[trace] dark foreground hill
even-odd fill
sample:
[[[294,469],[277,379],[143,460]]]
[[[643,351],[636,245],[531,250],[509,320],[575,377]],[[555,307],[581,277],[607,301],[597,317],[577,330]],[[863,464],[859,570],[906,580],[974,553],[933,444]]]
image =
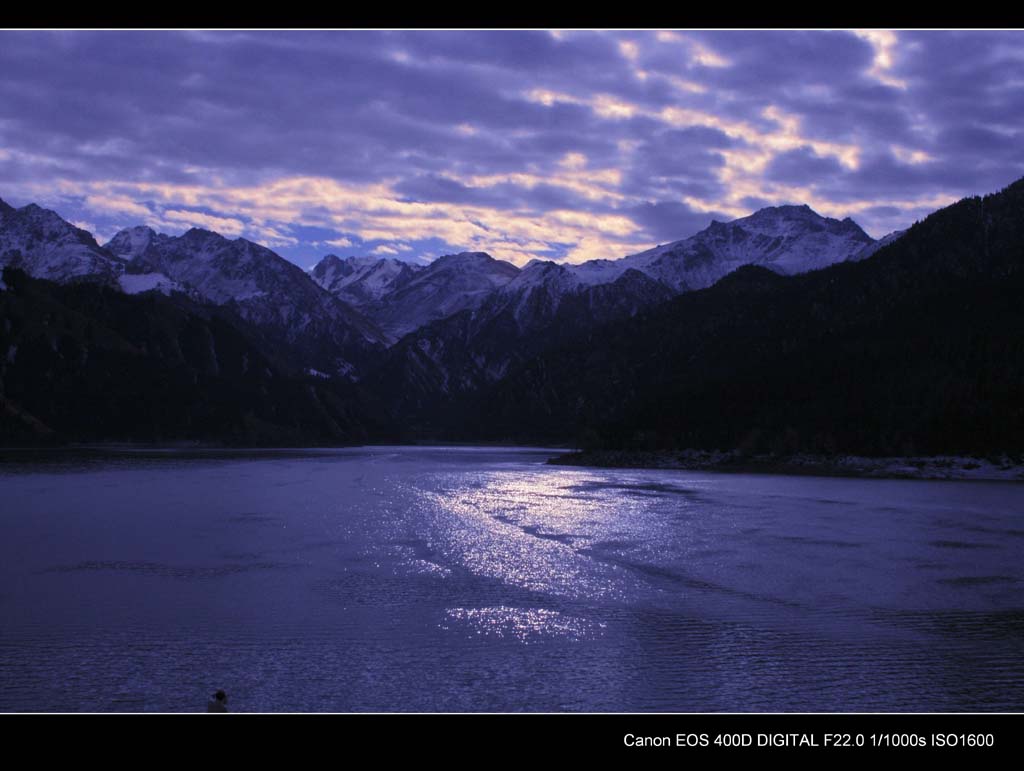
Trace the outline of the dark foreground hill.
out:
[[[90,283],[60,284],[30,278],[18,270],[6,269],[0,301],[0,445],[88,441],[167,442],[189,440],[239,445],[347,444],[387,434],[373,416],[384,412],[366,400],[352,383],[305,374],[263,338],[258,330],[224,308],[195,303],[179,293],[171,298],[155,292],[132,296]]]
[[[539,442],[609,450],[738,450],[746,454],[991,455],[1024,453],[1024,202],[1024,180],[992,196],[966,199],[932,215],[867,258],[845,261],[804,275],[783,275],[753,264],[739,268],[710,287],[670,298],[644,291],[557,293],[544,265],[523,271],[497,292],[503,300],[432,323],[367,362],[359,380],[328,376],[311,362],[303,338],[282,338],[231,303],[209,304],[193,293],[127,295],[99,280],[50,283],[8,267],[0,289],[0,444],[94,441],[169,442],[187,440],[244,445],[336,444],[427,440]],[[95,246],[69,230],[72,246]],[[518,281],[531,291],[507,292]]]
[[[1023,180],[994,195],[962,200],[915,225],[903,237],[863,262],[843,263],[801,276],[780,276],[754,266],[743,267],[708,289],[686,294],[634,319],[602,328],[527,362],[450,419],[451,436],[573,443],[589,448],[640,449],[695,448],[785,453],[804,452],[876,455],[1024,452],[1024,190]]]

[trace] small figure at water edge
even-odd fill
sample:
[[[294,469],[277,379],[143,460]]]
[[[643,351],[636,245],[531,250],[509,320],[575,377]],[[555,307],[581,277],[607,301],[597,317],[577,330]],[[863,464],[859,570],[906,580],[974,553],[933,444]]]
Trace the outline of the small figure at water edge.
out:
[[[227,696],[224,690],[218,690],[208,703],[207,710],[208,713],[228,713],[227,702]]]

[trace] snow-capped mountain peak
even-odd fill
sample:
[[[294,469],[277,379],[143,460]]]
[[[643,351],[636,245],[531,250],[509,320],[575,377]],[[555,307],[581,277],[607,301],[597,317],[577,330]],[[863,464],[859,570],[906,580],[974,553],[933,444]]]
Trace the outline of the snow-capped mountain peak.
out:
[[[801,273],[844,260],[864,259],[900,235],[894,233],[877,243],[852,220],[822,217],[805,204],[768,207],[731,222],[714,222],[693,236],[616,260],[603,259],[574,264],[536,258],[521,269],[478,250],[447,254],[424,266],[390,258],[327,255],[307,273],[262,245],[195,227],[174,238],[142,225],[123,230],[101,248],[90,235],[34,203],[17,210],[0,200],[0,265],[13,264],[36,276],[61,281],[98,278],[127,292],[184,290],[198,300],[228,306],[271,336],[304,345],[316,370],[346,372],[370,350],[433,322],[471,311],[466,331],[509,322],[520,335],[532,334],[556,322],[567,329],[571,318],[603,320],[631,315],[678,292],[707,287],[743,265],[758,265],[781,274]],[[489,373],[502,368],[491,361]]]
[[[314,279],[333,294],[360,309],[396,338],[429,322],[446,317],[465,309],[478,307],[489,296],[515,278],[519,271],[514,265],[494,258],[484,252],[464,252],[442,256],[425,267],[394,259],[338,258],[329,254],[311,271]]]
[[[534,259],[522,268],[519,273],[501,289],[502,293],[507,294],[520,293],[537,287],[544,286],[557,292],[562,293],[578,289],[583,283],[571,267],[552,261]]]
[[[31,276],[59,282],[82,280],[94,281],[116,287],[118,277],[124,270],[123,263],[97,244],[92,235],[64,220],[57,213],[32,203],[17,209],[5,203],[0,209],[0,267],[9,265],[23,270]]]
[[[322,287],[336,296],[362,310],[368,310],[384,296],[403,287],[422,266],[391,258],[378,258],[370,256],[341,258],[329,253],[310,272],[311,277]]]
[[[618,260],[620,267],[634,267],[678,291],[707,287],[743,264],[761,265],[781,274],[794,274],[822,268],[834,263],[850,259],[872,244],[873,240],[850,218],[839,220],[822,217],[806,205],[787,205],[764,208],[746,217],[728,222],[713,221],[709,227],[691,237]]]
[[[203,300],[219,305],[228,305],[244,319],[258,326],[270,337],[281,339],[301,350],[318,370],[344,374],[353,372],[353,364],[387,341],[386,336],[368,319],[324,290],[311,275],[266,247],[243,238],[230,239],[212,231],[194,227],[178,237],[158,234],[147,228],[134,228],[117,234],[109,246],[115,253],[131,257],[126,270],[136,278],[121,283],[126,291],[177,285],[187,287]]]
[[[145,226],[137,226],[120,231],[106,244],[105,248],[125,261],[130,261],[141,254],[146,250],[157,234],[152,228]]]

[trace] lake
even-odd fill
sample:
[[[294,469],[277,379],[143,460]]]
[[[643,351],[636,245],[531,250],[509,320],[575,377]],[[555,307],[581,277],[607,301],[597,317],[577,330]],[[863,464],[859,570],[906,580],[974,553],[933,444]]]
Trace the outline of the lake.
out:
[[[0,711],[203,711],[213,690],[227,690],[231,711],[293,712],[603,711],[1020,711],[1024,705],[1024,485],[998,482],[928,482],[577,468],[543,465],[557,451],[534,448],[371,447],[333,450],[6,452],[0,463]]]

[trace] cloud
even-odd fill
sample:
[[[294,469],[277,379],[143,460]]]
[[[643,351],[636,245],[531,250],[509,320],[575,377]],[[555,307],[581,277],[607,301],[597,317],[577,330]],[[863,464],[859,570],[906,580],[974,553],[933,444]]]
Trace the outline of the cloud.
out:
[[[776,155],[765,168],[765,176],[768,180],[794,184],[812,184],[842,175],[844,171],[842,164],[834,157],[823,157],[806,147]]]
[[[136,200],[123,195],[101,195],[89,195],[85,197],[84,202],[85,207],[95,212],[111,215],[125,215],[146,223],[153,213],[147,206],[143,205]]]
[[[647,202],[633,208],[631,212],[633,219],[640,223],[652,240],[661,243],[679,240],[687,237],[710,225],[712,219],[727,220],[731,217],[719,212],[705,212],[695,211],[685,204],[676,202]]]
[[[414,31],[264,32],[0,31],[0,197],[41,203],[107,232],[116,225],[147,222],[167,228],[201,226],[261,241],[304,263],[331,237],[399,251],[410,258],[467,248],[501,251],[522,263],[535,253],[573,261],[588,255],[611,257],[686,235],[708,219],[742,216],[759,206],[803,200],[829,216],[854,216],[870,233],[904,226],[935,202],[998,189],[1024,173],[1024,36],[1019,32],[723,31],[650,32],[540,31]]]
[[[201,212],[171,209],[163,212],[162,224],[169,223],[171,228],[185,226],[212,230],[226,236],[238,237],[245,231],[245,223],[237,219],[212,215]]]

